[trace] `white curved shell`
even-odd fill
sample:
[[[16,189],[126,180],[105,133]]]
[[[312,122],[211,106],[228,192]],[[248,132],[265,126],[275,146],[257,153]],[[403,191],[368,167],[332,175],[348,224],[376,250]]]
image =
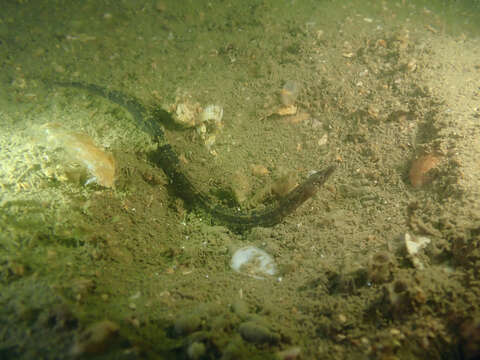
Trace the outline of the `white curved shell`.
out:
[[[203,110],[200,115],[200,122],[210,122],[208,121],[214,122],[217,124],[221,123],[223,116],[223,109],[222,107],[218,105],[213,105],[211,104],[206,106]]]
[[[269,254],[262,250],[253,246],[246,246],[235,251],[231,261],[231,267],[234,271],[259,279],[263,279],[269,276],[274,276],[277,272],[275,263],[273,259]]]

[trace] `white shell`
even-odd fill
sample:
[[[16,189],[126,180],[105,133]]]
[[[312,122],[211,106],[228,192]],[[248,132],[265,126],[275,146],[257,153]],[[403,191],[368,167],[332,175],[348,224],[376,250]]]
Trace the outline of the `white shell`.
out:
[[[235,251],[231,261],[231,268],[235,271],[252,277],[258,279],[263,279],[268,276],[272,276],[277,273],[276,266],[272,257],[264,251],[253,246],[246,246]]]
[[[221,123],[223,116],[223,108],[218,105],[214,105],[210,104],[212,105],[207,105],[203,110],[200,115],[200,121],[203,122],[213,121],[217,124]]]
[[[176,123],[185,127],[194,127],[196,124],[196,119],[197,113],[195,109],[192,105],[185,103],[181,103],[177,105],[173,116]]]

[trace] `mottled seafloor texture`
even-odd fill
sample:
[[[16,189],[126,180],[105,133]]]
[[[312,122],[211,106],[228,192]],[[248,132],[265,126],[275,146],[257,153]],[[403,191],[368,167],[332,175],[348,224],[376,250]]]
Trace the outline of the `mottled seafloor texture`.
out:
[[[0,359],[427,359],[474,359],[480,355],[480,162],[480,87],[480,4],[476,1],[325,1],[317,0],[109,1],[3,0],[0,20]],[[178,155],[180,168],[204,194],[228,208],[248,211],[273,207],[313,173],[335,163],[337,170],[318,192],[277,225],[237,231],[216,224],[206,212],[182,200],[181,191],[152,160],[158,145],[122,107],[79,89],[50,86],[48,81],[91,83],[136,97],[152,115],[168,112],[178,123],[160,123],[166,139]],[[230,267],[234,252],[247,246],[262,250],[262,256],[235,270]],[[262,260],[272,256],[274,275],[257,272]],[[98,167],[107,162],[109,180],[102,183]],[[54,142],[45,142],[44,129],[57,129]],[[222,116],[209,120],[205,113],[213,109]],[[86,161],[74,146],[94,156]]]

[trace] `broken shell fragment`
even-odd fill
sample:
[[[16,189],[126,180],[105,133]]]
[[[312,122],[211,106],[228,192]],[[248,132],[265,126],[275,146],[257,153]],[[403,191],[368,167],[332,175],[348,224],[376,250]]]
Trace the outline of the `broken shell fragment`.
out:
[[[420,255],[420,251],[424,249],[429,245],[431,241],[429,238],[422,236],[412,236],[407,232],[404,237],[405,243],[405,247],[407,254],[415,268],[421,270],[425,268],[423,264],[418,257]]]
[[[409,178],[411,183],[413,187],[417,188],[429,183],[434,179],[431,173],[431,170],[437,167],[441,160],[441,157],[433,154],[429,154],[422,156],[413,161],[409,173]]]
[[[293,105],[288,105],[290,106],[284,106],[277,110],[277,114],[281,116],[291,115],[295,115],[297,112],[297,106]]]
[[[214,122],[217,126],[221,123],[223,116],[223,109],[222,107],[218,105],[213,105],[211,104],[206,106],[203,110],[200,115],[200,122]]]
[[[72,162],[80,164],[87,170],[91,177],[86,181],[86,185],[90,183],[95,182],[102,186],[113,188],[115,180],[115,160],[112,154],[106,152],[95,144],[92,138],[87,133],[70,131],[57,123],[47,123],[40,127],[38,134],[38,140],[50,150],[60,149],[64,151],[64,163]]]
[[[193,104],[186,102],[184,103],[180,103],[174,106],[173,118],[176,123],[184,127],[189,128],[194,127],[198,125],[198,116],[200,109],[199,104]]]

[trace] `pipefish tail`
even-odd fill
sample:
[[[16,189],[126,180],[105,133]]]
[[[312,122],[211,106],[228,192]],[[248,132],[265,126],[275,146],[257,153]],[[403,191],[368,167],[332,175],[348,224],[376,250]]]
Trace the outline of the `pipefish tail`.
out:
[[[171,116],[168,112],[161,110],[150,111],[136,98],[116,90],[111,90],[97,85],[78,82],[67,82],[45,81],[48,83],[59,86],[81,89],[104,98],[125,108],[133,117],[138,127],[154,138],[158,145],[157,149],[150,154],[150,160],[157,166],[163,169],[176,193],[187,202],[195,206],[199,206],[210,215],[215,223],[219,223],[236,230],[241,230],[259,226],[269,227],[279,223],[307,200],[314,195],[333,173],[337,166],[331,165],[313,174],[279,201],[277,205],[263,210],[239,211],[218,204],[205,194],[197,190],[187,175],[182,171],[178,156],[166,139],[161,126],[162,121],[173,123]]]

